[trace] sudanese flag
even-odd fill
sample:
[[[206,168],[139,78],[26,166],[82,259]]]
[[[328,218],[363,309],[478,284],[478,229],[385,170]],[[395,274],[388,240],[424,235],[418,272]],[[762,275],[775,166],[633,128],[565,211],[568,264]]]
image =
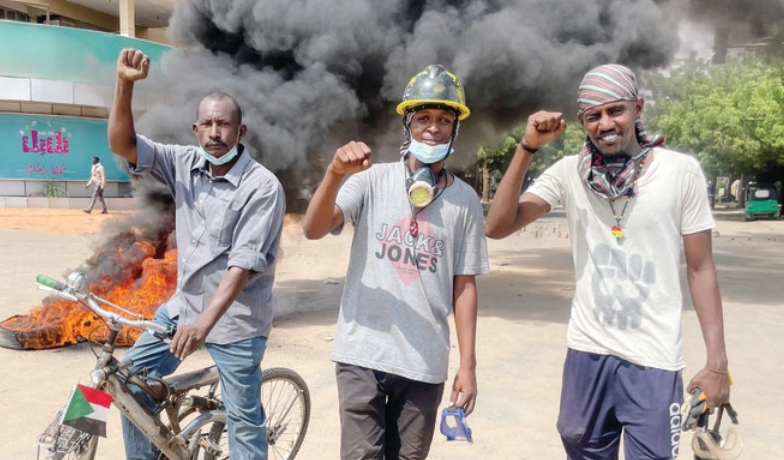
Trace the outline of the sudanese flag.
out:
[[[106,437],[106,425],[109,408],[112,400],[112,396],[102,391],[79,384],[77,384],[72,394],[63,416],[62,424],[68,426],[75,428],[84,432],[104,437]]]

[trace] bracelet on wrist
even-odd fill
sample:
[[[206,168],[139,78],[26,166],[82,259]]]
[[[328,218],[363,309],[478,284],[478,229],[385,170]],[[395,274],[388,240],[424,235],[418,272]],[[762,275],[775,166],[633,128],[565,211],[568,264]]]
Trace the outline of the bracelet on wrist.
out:
[[[728,374],[728,371],[719,371],[708,368],[705,368],[709,371],[713,373],[720,374]]]
[[[520,145],[523,150],[529,153],[534,154],[537,152],[538,152],[539,148],[535,148],[535,149],[528,147],[524,142],[524,140],[521,140],[519,145]]]
[[[706,367],[705,369],[712,373],[723,375],[726,375],[728,379],[730,385],[734,385],[733,384],[732,376],[728,370],[724,371],[722,371],[711,369]]]

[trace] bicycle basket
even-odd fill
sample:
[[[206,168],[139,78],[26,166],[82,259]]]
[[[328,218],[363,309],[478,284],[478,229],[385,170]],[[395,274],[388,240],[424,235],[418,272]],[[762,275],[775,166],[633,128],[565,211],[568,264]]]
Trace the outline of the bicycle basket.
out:
[[[48,459],[50,453],[59,454],[67,454],[76,452],[80,449],[85,448],[92,435],[72,427],[61,424],[64,409],[61,409],[39,437],[38,442],[39,447],[38,452],[40,457],[42,449],[46,454]]]

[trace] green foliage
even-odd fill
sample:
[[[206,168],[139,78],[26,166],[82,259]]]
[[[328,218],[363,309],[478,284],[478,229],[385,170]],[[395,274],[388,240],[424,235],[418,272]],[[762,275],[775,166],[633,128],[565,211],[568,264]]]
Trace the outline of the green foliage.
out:
[[[646,103],[643,117],[648,133],[663,133],[668,148],[697,155],[708,176],[728,175],[736,177],[742,174],[759,177],[779,177],[784,174],[784,57],[769,54],[765,56],[752,56],[740,61],[714,66],[705,61],[691,59],[681,62],[664,72],[641,72],[641,87],[646,93]],[[529,169],[529,176],[535,177],[562,156],[577,153],[582,148],[585,135],[577,122],[571,122],[566,132],[539,151]],[[477,166],[487,162],[488,170],[505,172],[524,131],[522,126],[504,134],[496,144],[483,146],[479,148]]]
[[[570,123],[563,134],[550,143],[542,147],[534,157],[529,169],[529,175],[536,176],[563,156],[577,153],[583,148],[585,135],[578,123]],[[483,146],[478,149],[477,158],[477,166],[486,161],[489,171],[495,171],[505,172],[525,131],[525,125],[513,129],[508,133],[504,134],[500,140],[494,144]]]
[[[758,57],[751,58],[714,67],[703,61],[689,60],[670,70],[668,75],[657,73],[644,75],[644,86],[653,92],[653,103],[646,107],[646,129],[664,134],[667,146],[676,150],[697,154],[708,175],[730,174],[759,174],[767,169],[784,166],[784,63],[780,60],[764,60]]]
[[[50,198],[62,198],[67,196],[67,195],[61,183],[50,180],[46,180],[46,187],[44,192],[44,196]]]
[[[566,130],[557,138],[545,146],[543,146],[537,156],[536,160],[532,165],[530,169],[538,175],[562,157],[579,153],[584,148],[586,135],[582,128],[578,122],[568,123]]]

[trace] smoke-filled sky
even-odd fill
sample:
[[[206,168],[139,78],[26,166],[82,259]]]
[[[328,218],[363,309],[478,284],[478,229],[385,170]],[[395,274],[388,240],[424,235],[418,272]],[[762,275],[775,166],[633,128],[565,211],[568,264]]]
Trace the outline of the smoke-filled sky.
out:
[[[170,103],[152,108],[139,120],[138,131],[163,142],[193,143],[195,139],[190,130],[199,100],[210,91],[221,90],[234,95],[241,104],[249,130],[245,143],[258,153],[255,157],[275,172],[308,170],[316,178],[337,147],[353,139],[369,143],[377,160],[394,160],[403,137],[400,121],[394,110],[410,78],[431,63],[440,63],[457,75],[464,85],[472,115],[461,125],[454,166],[462,166],[472,158],[478,145],[496,140],[497,135],[519,124],[534,110],[549,109],[575,114],[575,91],[584,72],[597,65],[616,61],[638,70],[668,66],[679,49],[691,44],[679,42],[679,35],[689,38],[728,24],[757,36],[775,19],[784,16],[784,0],[364,0],[183,0],[177,3],[168,32],[182,48],[168,53],[161,65],[168,82],[154,82],[167,88]]]
[[[177,4],[168,32],[183,49],[169,53],[162,64],[164,73],[174,82],[169,90],[173,104],[152,109],[140,120],[139,131],[161,141],[194,142],[190,128],[199,99],[211,90],[222,90],[235,96],[242,105],[249,133],[245,143],[262,152],[260,160],[276,171],[325,162],[340,145],[352,139],[366,141],[381,159],[394,159],[403,137],[400,121],[394,110],[410,78],[430,64],[439,62],[462,80],[472,114],[461,126],[457,149],[466,159],[480,143],[494,140],[494,136],[522,122],[533,109],[548,108],[574,113],[576,88],[582,75],[594,65],[617,61],[639,69],[666,65],[679,47],[673,24],[652,0],[487,0],[483,1],[343,0],[183,0]],[[312,161],[320,153],[323,162]]]
[[[688,17],[694,21],[719,25],[733,26],[745,24],[753,28],[764,27],[780,21],[784,13],[784,0],[688,0]]]
[[[687,57],[692,52],[696,52],[699,58],[711,59],[715,50],[717,55],[713,63],[722,63],[727,46],[738,46],[758,42],[765,37],[781,36],[782,21],[784,17],[784,0],[667,0],[667,3],[676,4],[685,20],[681,22],[679,30],[681,37],[681,50],[676,57]]]

